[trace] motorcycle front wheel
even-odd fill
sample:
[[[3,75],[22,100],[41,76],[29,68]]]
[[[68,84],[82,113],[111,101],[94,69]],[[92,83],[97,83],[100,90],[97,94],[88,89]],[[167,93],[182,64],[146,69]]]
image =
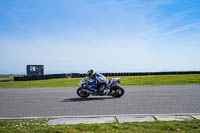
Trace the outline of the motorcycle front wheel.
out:
[[[111,89],[112,93],[112,96],[115,97],[119,98],[120,97],[123,95],[124,95],[125,90],[121,87],[120,86],[116,86]]]
[[[77,95],[82,98],[87,98],[90,94],[84,91],[82,91],[79,87],[77,90]]]

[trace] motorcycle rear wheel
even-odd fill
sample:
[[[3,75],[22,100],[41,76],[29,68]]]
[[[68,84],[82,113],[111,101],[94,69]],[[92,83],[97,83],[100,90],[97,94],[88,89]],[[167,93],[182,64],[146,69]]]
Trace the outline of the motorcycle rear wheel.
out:
[[[122,87],[118,86],[114,86],[116,87],[113,87],[111,91],[112,91],[112,96],[115,97],[119,98],[120,97],[123,95],[124,95],[125,91]]]
[[[90,96],[90,94],[84,91],[82,91],[79,87],[77,90],[77,95],[82,98],[86,98]]]

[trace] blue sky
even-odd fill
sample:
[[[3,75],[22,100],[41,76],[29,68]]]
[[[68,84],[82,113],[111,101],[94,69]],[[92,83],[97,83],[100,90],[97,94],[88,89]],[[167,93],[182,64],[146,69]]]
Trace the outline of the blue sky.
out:
[[[200,0],[58,0],[0,0],[0,74],[7,74],[11,73],[18,74],[26,74],[26,64],[41,64],[45,66],[45,73],[57,73],[80,72],[84,72],[92,68],[99,72],[134,72],[157,71],[175,71],[200,70]]]

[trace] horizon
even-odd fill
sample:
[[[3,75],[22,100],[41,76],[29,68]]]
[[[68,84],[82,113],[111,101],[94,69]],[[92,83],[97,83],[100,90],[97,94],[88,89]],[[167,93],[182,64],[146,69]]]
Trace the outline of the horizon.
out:
[[[200,72],[197,70],[192,70],[180,71],[182,70],[178,71],[153,71],[149,72],[151,71],[147,71],[133,72],[126,72],[128,71],[120,72],[97,72],[100,73],[154,73],[155,72],[155,73],[159,72],[157,73],[162,72]],[[59,74],[67,74],[76,73],[85,74],[88,72],[65,72],[51,73],[45,73],[44,71],[44,75]],[[0,72],[0,75],[28,75],[25,73],[13,73],[1,74]]]

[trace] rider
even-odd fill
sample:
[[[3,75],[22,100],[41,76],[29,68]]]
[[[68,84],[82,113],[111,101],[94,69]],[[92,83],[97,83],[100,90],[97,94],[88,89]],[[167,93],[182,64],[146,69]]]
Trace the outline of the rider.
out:
[[[105,88],[109,88],[108,81],[108,79],[104,76],[102,74],[94,72],[92,69],[88,71],[87,74],[89,78],[95,81],[96,81],[97,85],[97,91],[99,92],[103,92]]]

